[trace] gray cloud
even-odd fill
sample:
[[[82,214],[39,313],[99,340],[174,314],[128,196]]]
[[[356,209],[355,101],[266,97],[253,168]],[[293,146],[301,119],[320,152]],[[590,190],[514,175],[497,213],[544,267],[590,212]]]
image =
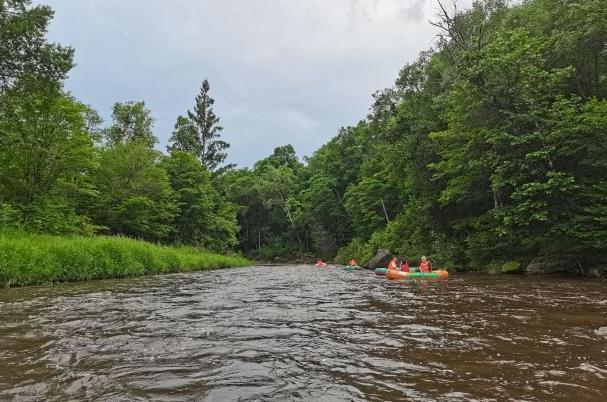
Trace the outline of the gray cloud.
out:
[[[226,0],[222,1],[158,0],[106,0],[102,2],[65,0],[39,1],[51,5],[56,13],[50,32],[51,39],[76,47],[76,63],[66,87],[83,101],[91,104],[106,117],[115,101],[145,100],[156,119],[155,130],[164,149],[176,118],[190,108],[203,78],[209,78],[226,139],[232,143],[229,159],[241,165],[249,165],[270,153],[275,146],[292,143],[300,155],[311,153],[335,134],[340,126],[354,124],[366,115],[373,91],[391,85],[400,67],[432,44],[435,31],[426,21],[436,12],[433,0]]]
[[[409,22],[415,22],[424,21],[424,6],[428,0],[412,0],[408,3],[401,4],[399,8],[402,16]]]

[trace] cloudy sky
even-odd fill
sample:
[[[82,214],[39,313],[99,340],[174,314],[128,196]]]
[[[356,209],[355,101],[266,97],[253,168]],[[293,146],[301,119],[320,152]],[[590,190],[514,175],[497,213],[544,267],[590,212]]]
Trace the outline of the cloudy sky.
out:
[[[436,31],[428,22],[437,12],[437,0],[75,0],[40,0],[36,2],[50,4],[56,13],[49,32],[50,39],[76,48],[76,64],[66,86],[80,100],[91,105],[107,119],[112,105],[116,101],[144,100],[156,120],[155,131],[160,140],[159,148],[164,149],[177,117],[193,106],[194,98],[204,77],[209,79],[216,112],[220,116],[226,140],[232,144],[228,159],[244,167],[271,153],[274,147],[291,143],[301,156],[310,154],[334,135],[340,127],[355,124],[366,115],[374,91],[391,85],[402,65],[413,60],[419,52],[432,46]],[[459,0],[460,8],[471,0]]]

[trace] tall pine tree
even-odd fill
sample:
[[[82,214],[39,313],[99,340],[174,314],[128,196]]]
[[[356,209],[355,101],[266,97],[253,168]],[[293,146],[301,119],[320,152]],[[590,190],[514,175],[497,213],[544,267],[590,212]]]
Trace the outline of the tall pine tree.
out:
[[[210,86],[206,78],[203,82],[200,92],[195,99],[196,103],[193,112],[188,110],[187,117],[179,116],[175,125],[175,128],[170,140],[170,145],[167,147],[169,151],[178,150],[191,153],[196,156],[205,167],[211,172],[215,172],[225,160],[227,155],[225,151],[231,145],[221,139],[221,132],[224,128],[219,125],[219,117],[216,116],[213,110],[214,99],[209,96]]]

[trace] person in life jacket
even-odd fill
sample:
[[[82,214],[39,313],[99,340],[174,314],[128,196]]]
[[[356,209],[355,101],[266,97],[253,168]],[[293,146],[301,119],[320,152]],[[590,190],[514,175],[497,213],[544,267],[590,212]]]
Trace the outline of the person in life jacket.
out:
[[[351,259],[348,261],[348,265],[354,267],[358,265],[357,261],[355,259]]]
[[[322,260],[318,260],[315,265],[317,267],[325,267],[327,264],[321,259]]]
[[[388,264],[388,270],[397,270],[398,265],[397,260],[396,258],[392,258]]]
[[[410,267],[408,261],[405,259],[402,263],[400,269],[403,272],[410,272]]]
[[[432,272],[432,267],[431,263],[427,258],[426,256],[422,256],[421,258],[420,265],[420,272],[429,273],[427,272]]]

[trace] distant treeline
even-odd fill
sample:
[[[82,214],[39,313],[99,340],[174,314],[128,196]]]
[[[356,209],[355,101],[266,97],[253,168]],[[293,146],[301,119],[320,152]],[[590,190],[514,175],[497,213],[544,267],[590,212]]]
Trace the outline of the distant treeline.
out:
[[[470,10],[454,11],[437,2],[439,13],[434,22],[440,31],[436,45],[401,70],[393,87],[376,92],[369,115],[355,126],[346,127],[305,161],[300,161],[291,145],[281,146],[251,169],[237,169],[225,164],[227,144],[221,140],[219,120],[213,112],[209,84],[205,79],[192,111],[178,118],[166,155],[154,150],[153,120],[143,102],[116,103],[111,124],[103,125],[97,113],[64,91],[61,83],[72,66],[73,49],[46,42],[44,36],[53,11],[24,0],[0,1],[0,226],[46,233],[117,234],[171,244],[186,244],[214,250],[239,250],[258,259],[309,257],[366,259],[376,248],[387,248],[404,258],[415,259],[424,253],[440,265],[487,269],[514,260],[524,264],[548,258],[578,270],[603,264],[607,258],[607,12],[604,0],[531,0],[513,5],[501,0],[478,0]]]

